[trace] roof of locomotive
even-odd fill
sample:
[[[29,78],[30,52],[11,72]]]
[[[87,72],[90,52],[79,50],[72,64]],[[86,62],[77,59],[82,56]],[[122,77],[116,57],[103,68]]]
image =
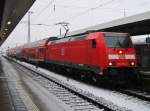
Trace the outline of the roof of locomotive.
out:
[[[87,34],[92,33],[100,33],[104,34],[109,33],[114,33],[123,34],[127,34],[129,33],[119,32],[106,32],[94,30],[89,30],[87,31],[82,33],[71,35],[67,36],[69,37],[78,36]]]
[[[99,33],[104,34],[108,36],[112,35],[115,36],[119,36],[123,34],[127,35],[129,33],[112,32],[106,32],[92,31],[88,31],[88,32],[80,34],[73,35],[71,36],[67,36],[62,38],[58,38],[57,40],[50,41],[50,44],[53,43],[51,44],[56,43],[68,42],[73,41],[78,41],[86,39],[88,36],[87,35],[91,33]]]

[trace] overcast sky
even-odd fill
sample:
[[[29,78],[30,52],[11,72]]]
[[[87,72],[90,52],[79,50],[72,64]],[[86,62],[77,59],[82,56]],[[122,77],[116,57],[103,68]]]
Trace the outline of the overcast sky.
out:
[[[65,21],[70,23],[70,31],[72,31],[87,27],[88,26],[92,26],[98,24],[103,23],[117,19],[133,15],[145,12],[150,11],[150,0],[36,0],[30,10],[30,11],[34,12],[31,15],[31,41],[33,41],[53,36],[59,35],[59,31],[60,27],[59,25],[55,25],[56,23]],[[3,49],[5,49],[9,46],[10,47],[14,47],[19,45],[24,44],[27,42],[27,29],[28,31],[27,22],[27,15],[25,15],[17,26],[2,46]],[[46,24],[45,26],[37,25],[35,24]]]

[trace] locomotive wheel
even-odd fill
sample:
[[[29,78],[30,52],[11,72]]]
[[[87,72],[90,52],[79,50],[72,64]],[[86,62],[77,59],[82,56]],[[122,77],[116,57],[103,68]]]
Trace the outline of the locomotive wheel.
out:
[[[100,81],[100,77],[96,74],[93,72],[89,72],[89,74],[88,75],[90,76],[88,76],[89,80],[95,83],[99,82]]]
[[[80,76],[81,80],[84,80],[86,78],[85,74],[81,74]]]
[[[92,76],[92,81],[96,83],[98,81],[96,76]]]

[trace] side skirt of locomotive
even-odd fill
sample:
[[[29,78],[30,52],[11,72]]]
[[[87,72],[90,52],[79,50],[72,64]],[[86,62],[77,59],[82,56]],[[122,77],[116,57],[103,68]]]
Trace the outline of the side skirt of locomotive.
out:
[[[71,63],[56,61],[46,60],[46,64],[58,65],[65,68],[65,69],[68,68],[72,68],[77,69],[83,72],[83,73],[79,75],[82,76],[89,77],[94,81],[100,81],[98,80],[107,81],[113,82],[124,83],[130,81],[136,81],[138,75],[137,74],[136,69],[132,68],[112,68],[105,70],[104,69],[103,75],[99,74],[100,72],[100,70],[98,66],[94,66],[83,64],[79,64]],[[76,69],[75,71],[77,71]]]
[[[74,68],[85,71],[90,71],[98,74],[100,69],[99,68],[98,66],[94,66],[83,64],[78,64],[66,62],[64,62],[58,61],[60,62],[51,60],[46,60],[47,65],[48,64],[52,64],[61,65],[63,68],[63,66],[66,67],[70,68]]]

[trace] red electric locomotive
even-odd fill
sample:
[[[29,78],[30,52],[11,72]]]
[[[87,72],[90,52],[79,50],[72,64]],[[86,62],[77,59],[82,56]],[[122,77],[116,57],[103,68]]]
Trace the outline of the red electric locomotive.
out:
[[[64,66],[81,69],[85,71],[84,72],[88,74],[87,72],[90,71],[91,73],[94,72],[92,76],[99,76],[106,75],[111,76],[124,74],[128,75],[132,75],[134,71],[137,66],[136,57],[136,53],[131,40],[129,34],[125,33],[121,33],[103,32],[91,32],[91,33],[80,35],[72,36],[64,38],[59,39],[54,41],[50,41],[47,46],[46,57],[46,61],[47,63],[60,64]]]

